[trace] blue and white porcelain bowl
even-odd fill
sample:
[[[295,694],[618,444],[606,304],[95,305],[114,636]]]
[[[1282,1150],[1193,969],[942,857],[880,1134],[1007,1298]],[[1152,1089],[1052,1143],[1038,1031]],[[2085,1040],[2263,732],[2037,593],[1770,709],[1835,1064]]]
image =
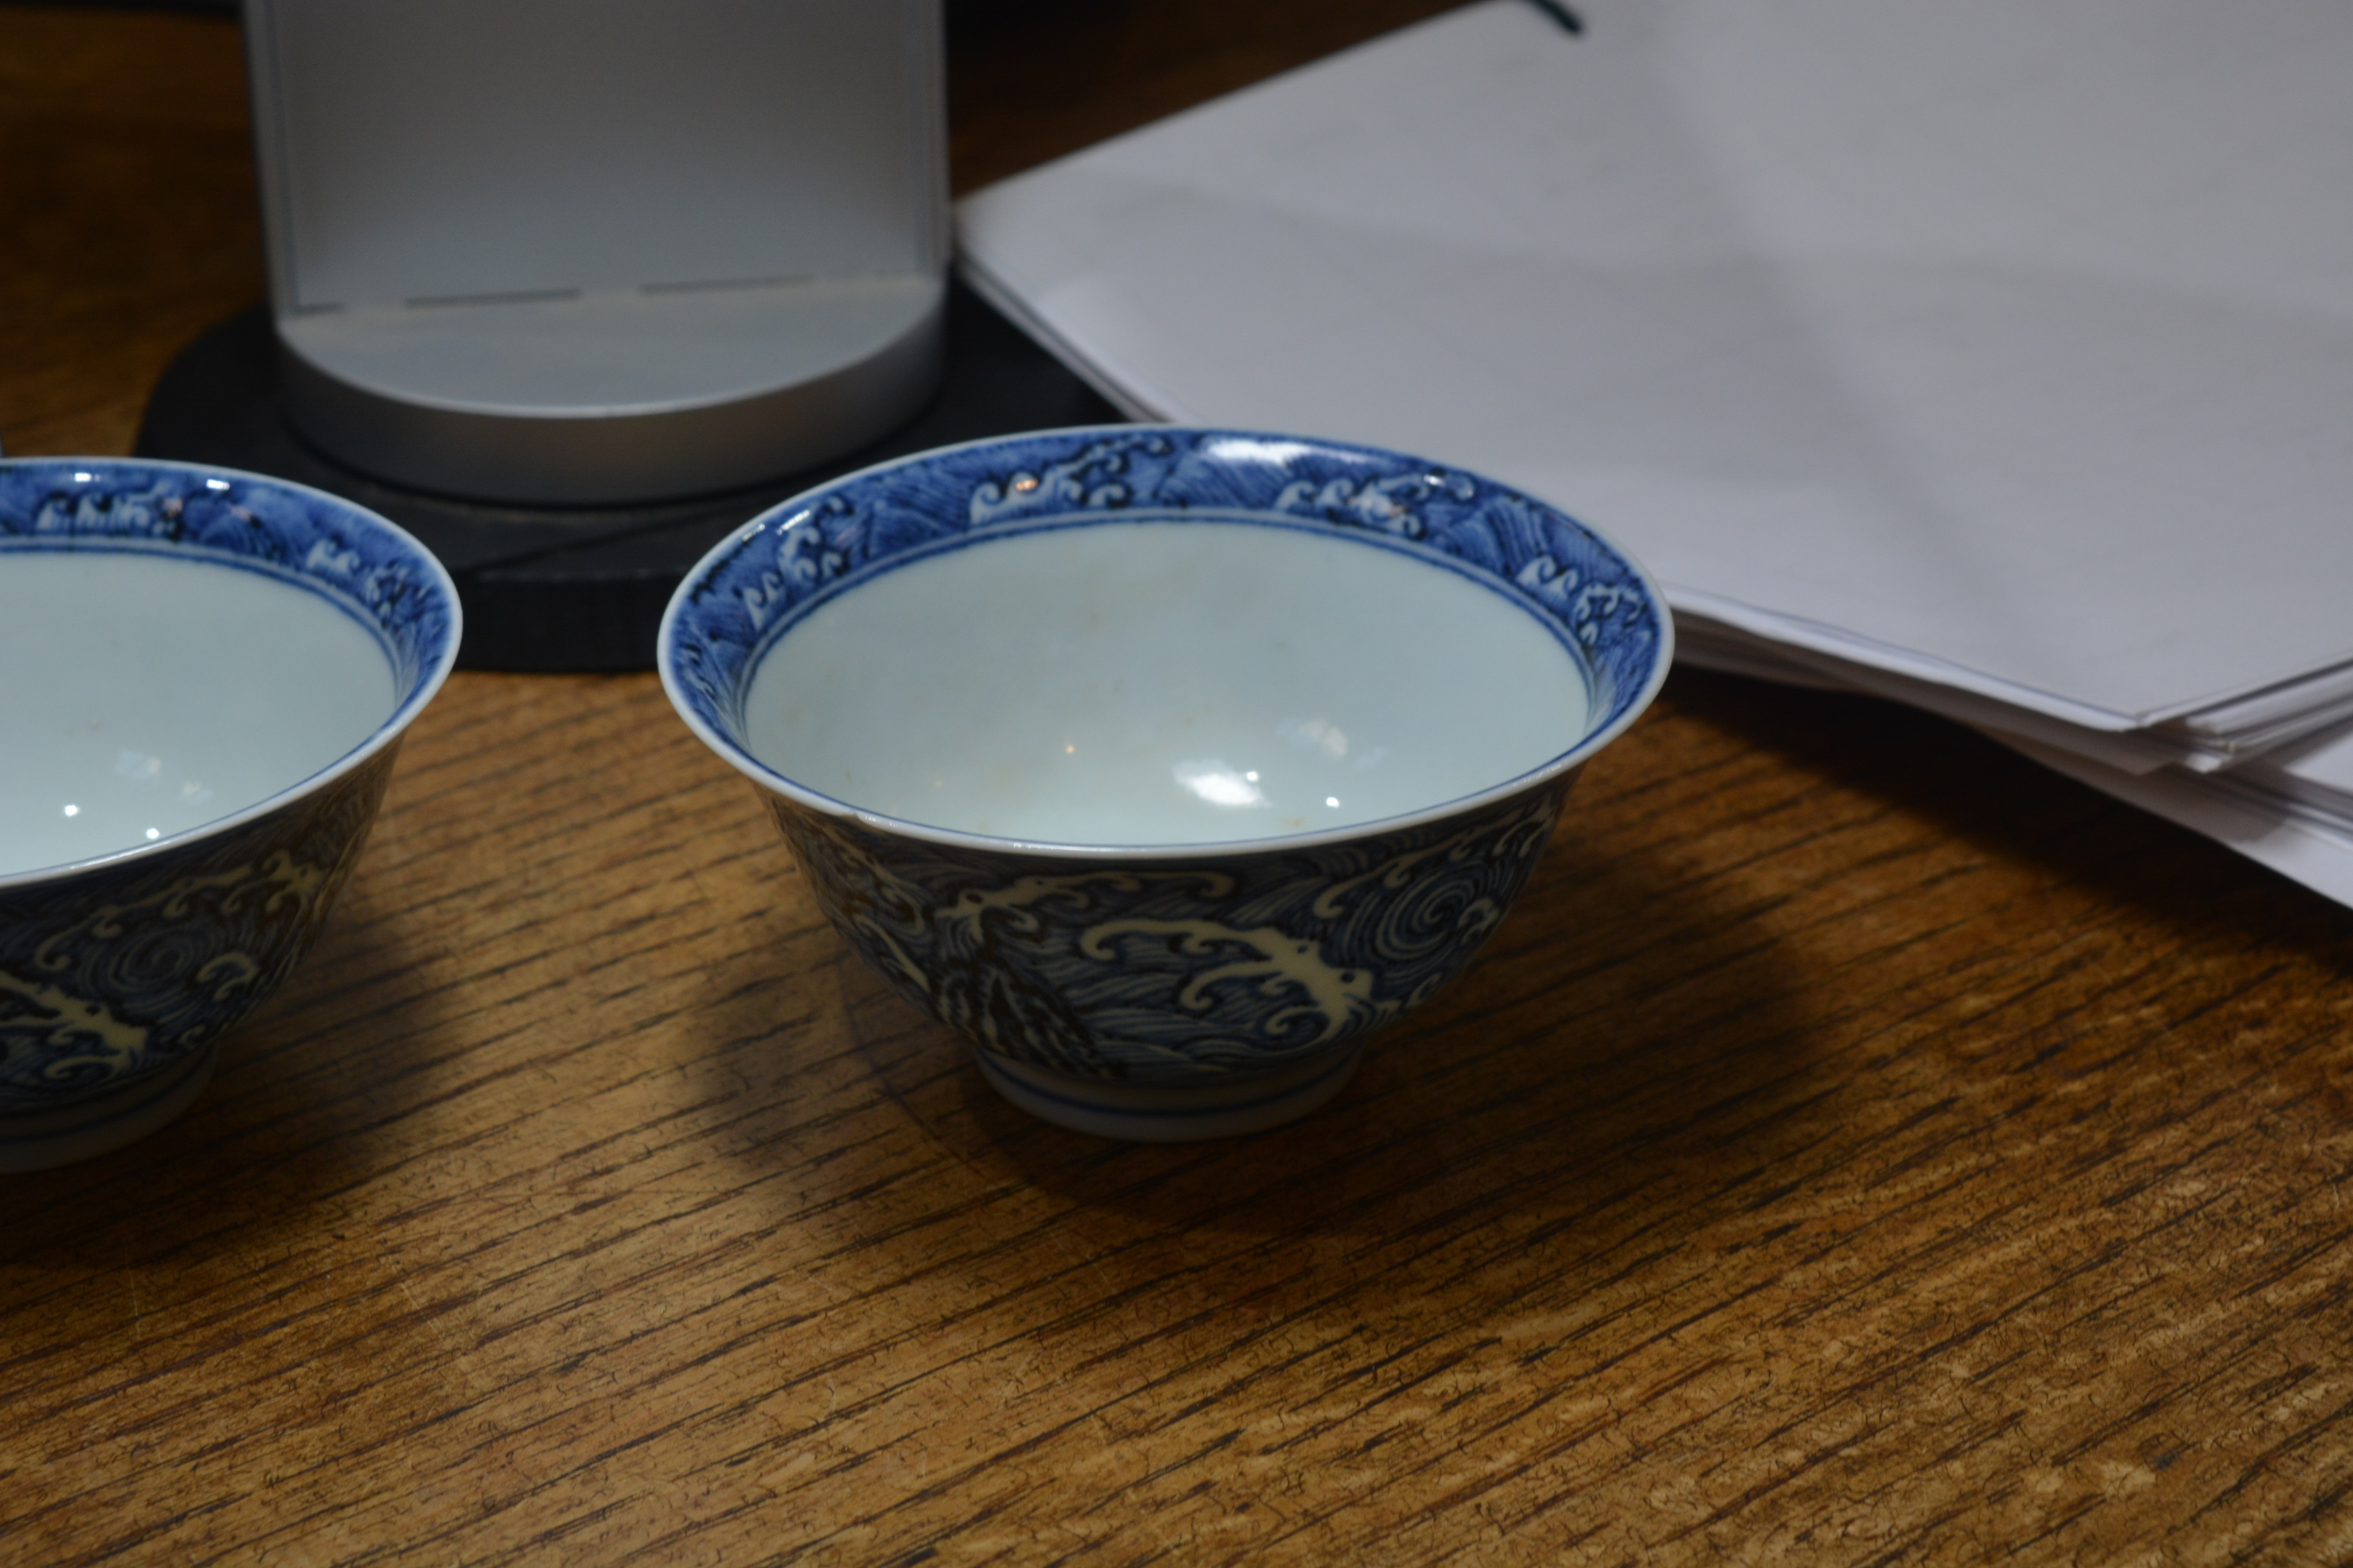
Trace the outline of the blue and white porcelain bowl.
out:
[[[443,683],[458,651],[460,609],[450,577],[423,546],[375,514],[318,490],[241,472],[161,461],[82,458],[0,461],[0,731],[10,738],[0,782],[0,1171],[37,1168],[106,1152],[160,1126],[191,1102],[211,1075],[218,1039],[280,984],[312,942],[350,872],[385,788],[400,735]]]
[[[747,525],[696,565],[671,601],[659,639],[661,679],[688,726],[758,786],[837,928],[901,994],[967,1036],[997,1089],[1043,1119],[1114,1137],[1156,1140],[1230,1135],[1287,1121],[1338,1092],[1367,1037],[1453,977],[1502,920],[1548,839],[1576,769],[1641,713],[1667,673],[1672,632],[1662,597],[1639,565],[1588,527],[1509,488],[1440,464],[1358,446],[1232,431],[1132,426],[1045,432],[951,447],[865,470],[787,501]]]

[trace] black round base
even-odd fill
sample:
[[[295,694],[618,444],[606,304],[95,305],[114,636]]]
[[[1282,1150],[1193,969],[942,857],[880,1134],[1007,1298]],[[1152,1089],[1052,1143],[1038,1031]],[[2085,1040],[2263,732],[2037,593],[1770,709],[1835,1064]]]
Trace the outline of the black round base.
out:
[[[942,389],[919,415],[889,436],[833,462],[745,489],[704,497],[623,507],[544,508],[483,503],[407,489],[357,472],[303,442],[287,426],[275,397],[275,338],[267,307],[257,306],[206,331],[177,356],[152,394],[134,447],[135,455],[229,466],[304,483],[349,499],[391,518],[435,552],[456,578],[465,610],[461,668],[548,671],[613,671],[651,668],[659,622],[674,586],[699,558],[739,524],[801,489],[876,462],[947,444],[1023,430],[1121,421],[1121,413],[958,282],[951,289],[947,316],[948,367]]]

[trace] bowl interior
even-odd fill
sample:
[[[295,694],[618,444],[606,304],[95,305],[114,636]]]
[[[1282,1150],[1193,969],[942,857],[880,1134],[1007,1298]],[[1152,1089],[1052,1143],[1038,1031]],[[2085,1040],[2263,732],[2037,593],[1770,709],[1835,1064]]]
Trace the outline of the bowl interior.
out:
[[[1370,823],[1469,795],[1535,768],[1583,739],[1591,705],[1586,668],[1556,626],[1487,580],[1432,557],[1336,531],[1259,521],[1113,521],[983,536],[962,548],[920,553],[811,608],[769,647],[747,689],[743,739],[751,755],[785,776],[862,810],[961,832],[1028,840],[1131,845],[1226,842]]]
[[[1638,713],[1662,677],[1670,642],[1662,603],[1639,567],[1571,518],[1477,477],[1375,449],[1229,432],[1134,427],[1049,432],[946,449],[859,474],[780,506],[712,553],[682,584],[664,625],[659,658],[674,702],[722,754],[766,784],[820,806],[893,819],[929,834],[1068,847],[1229,844],[1347,830],[1448,806],[1572,764]]]
[[[443,668],[455,629],[438,566],[406,536],[333,498],[215,469],[89,463],[0,465],[0,728],[14,738],[12,765],[0,772],[0,877],[65,866],[158,844],[246,812],[321,774],[368,745]]]

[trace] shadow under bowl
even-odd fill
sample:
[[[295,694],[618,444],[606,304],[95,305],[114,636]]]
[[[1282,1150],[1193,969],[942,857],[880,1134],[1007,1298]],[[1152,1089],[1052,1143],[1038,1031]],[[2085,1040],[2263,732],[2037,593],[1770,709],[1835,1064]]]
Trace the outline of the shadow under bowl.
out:
[[[1042,1119],[1113,1138],[1172,1140],[1249,1133],[1303,1115],[1344,1088],[1366,1039],[1457,974],[1504,917],[1546,846],[1577,767],[1644,710],[1667,673],[1672,633],[1663,598],[1637,563],[1572,517],[1477,475],[1371,447],[1247,432],[1127,426],[1036,433],[945,448],[868,469],[780,504],[710,553],[682,583],[662,624],[658,662],[669,696],[694,733],[755,784],[839,932],[902,995],[967,1037],[997,1090]]]
[[[455,585],[430,552],[380,516],[309,488],[233,470],[149,460],[66,458],[0,461],[0,718],[16,756],[0,783],[0,1171],[37,1169],[102,1153],[148,1133],[188,1106],[211,1077],[218,1039],[281,984],[316,938],[373,823],[402,734],[453,668],[460,626]]]

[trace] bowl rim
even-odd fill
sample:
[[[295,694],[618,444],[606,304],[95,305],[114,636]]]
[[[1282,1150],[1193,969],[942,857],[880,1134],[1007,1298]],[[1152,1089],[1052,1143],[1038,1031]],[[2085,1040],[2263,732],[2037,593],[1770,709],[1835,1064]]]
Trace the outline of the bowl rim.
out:
[[[1518,797],[1573,772],[1633,724],[1651,705],[1671,670],[1675,641],[1674,621],[1665,594],[1648,568],[1613,536],[1550,502],[1476,470],[1364,442],[1221,425],[1128,422],[1117,424],[1058,426],[979,437],[881,460],[797,491],[729,532],[690,567],[665,607],[657,636],[657,671],[672,709],[699,740],[756,785],[824,816],[860,825],[871,832],[966,851],[1071,862],[1229,859],[1243,855],[1284,854],[1360,842],[1449,820]],[[679,624],[697,588],[718,568],[777,519],[807,508],[815,499],[876,474],[913,467],[955,453],[1049,437],[1134,435],[1155,430],[1183,437],[1228,436],[1357,452],[1459,473],[1567,519],[1618,559],[1642,587],[1659,626],[1651,668],[1641,689],[1618,715],[1551,759],[1494,784],[1409,811],[1336,827],[1238,838],[1154,844],[1092,844],[982,834],[928,824],[863,808],[803,785],[757,760],[736,741],[708,725],[687,699],[674,660]]]
[[[448,630],[438,658],[417,678],[409,695],[361,743],[324,767],[237,811],[150,842],[77,860],[0,874],[0,895],[170,855],[204,840],[225,835],[320,790],[359,769],[395,742],[441,689],[455,666],[462,634],[462,603],[453,578],[433,552],[389,519],[360,503],[301,482],[225,465],[141,457],[34,456],[0,458],[0,474],[47,468],[90,471],[136,469],[167,471],[260,486],[322,502],[365,527],[380,531],[418,561],[448,605]],[[291,586],[305,586],[301,579],[270,574]],[[167,547],[153,553],[172,554]]]

